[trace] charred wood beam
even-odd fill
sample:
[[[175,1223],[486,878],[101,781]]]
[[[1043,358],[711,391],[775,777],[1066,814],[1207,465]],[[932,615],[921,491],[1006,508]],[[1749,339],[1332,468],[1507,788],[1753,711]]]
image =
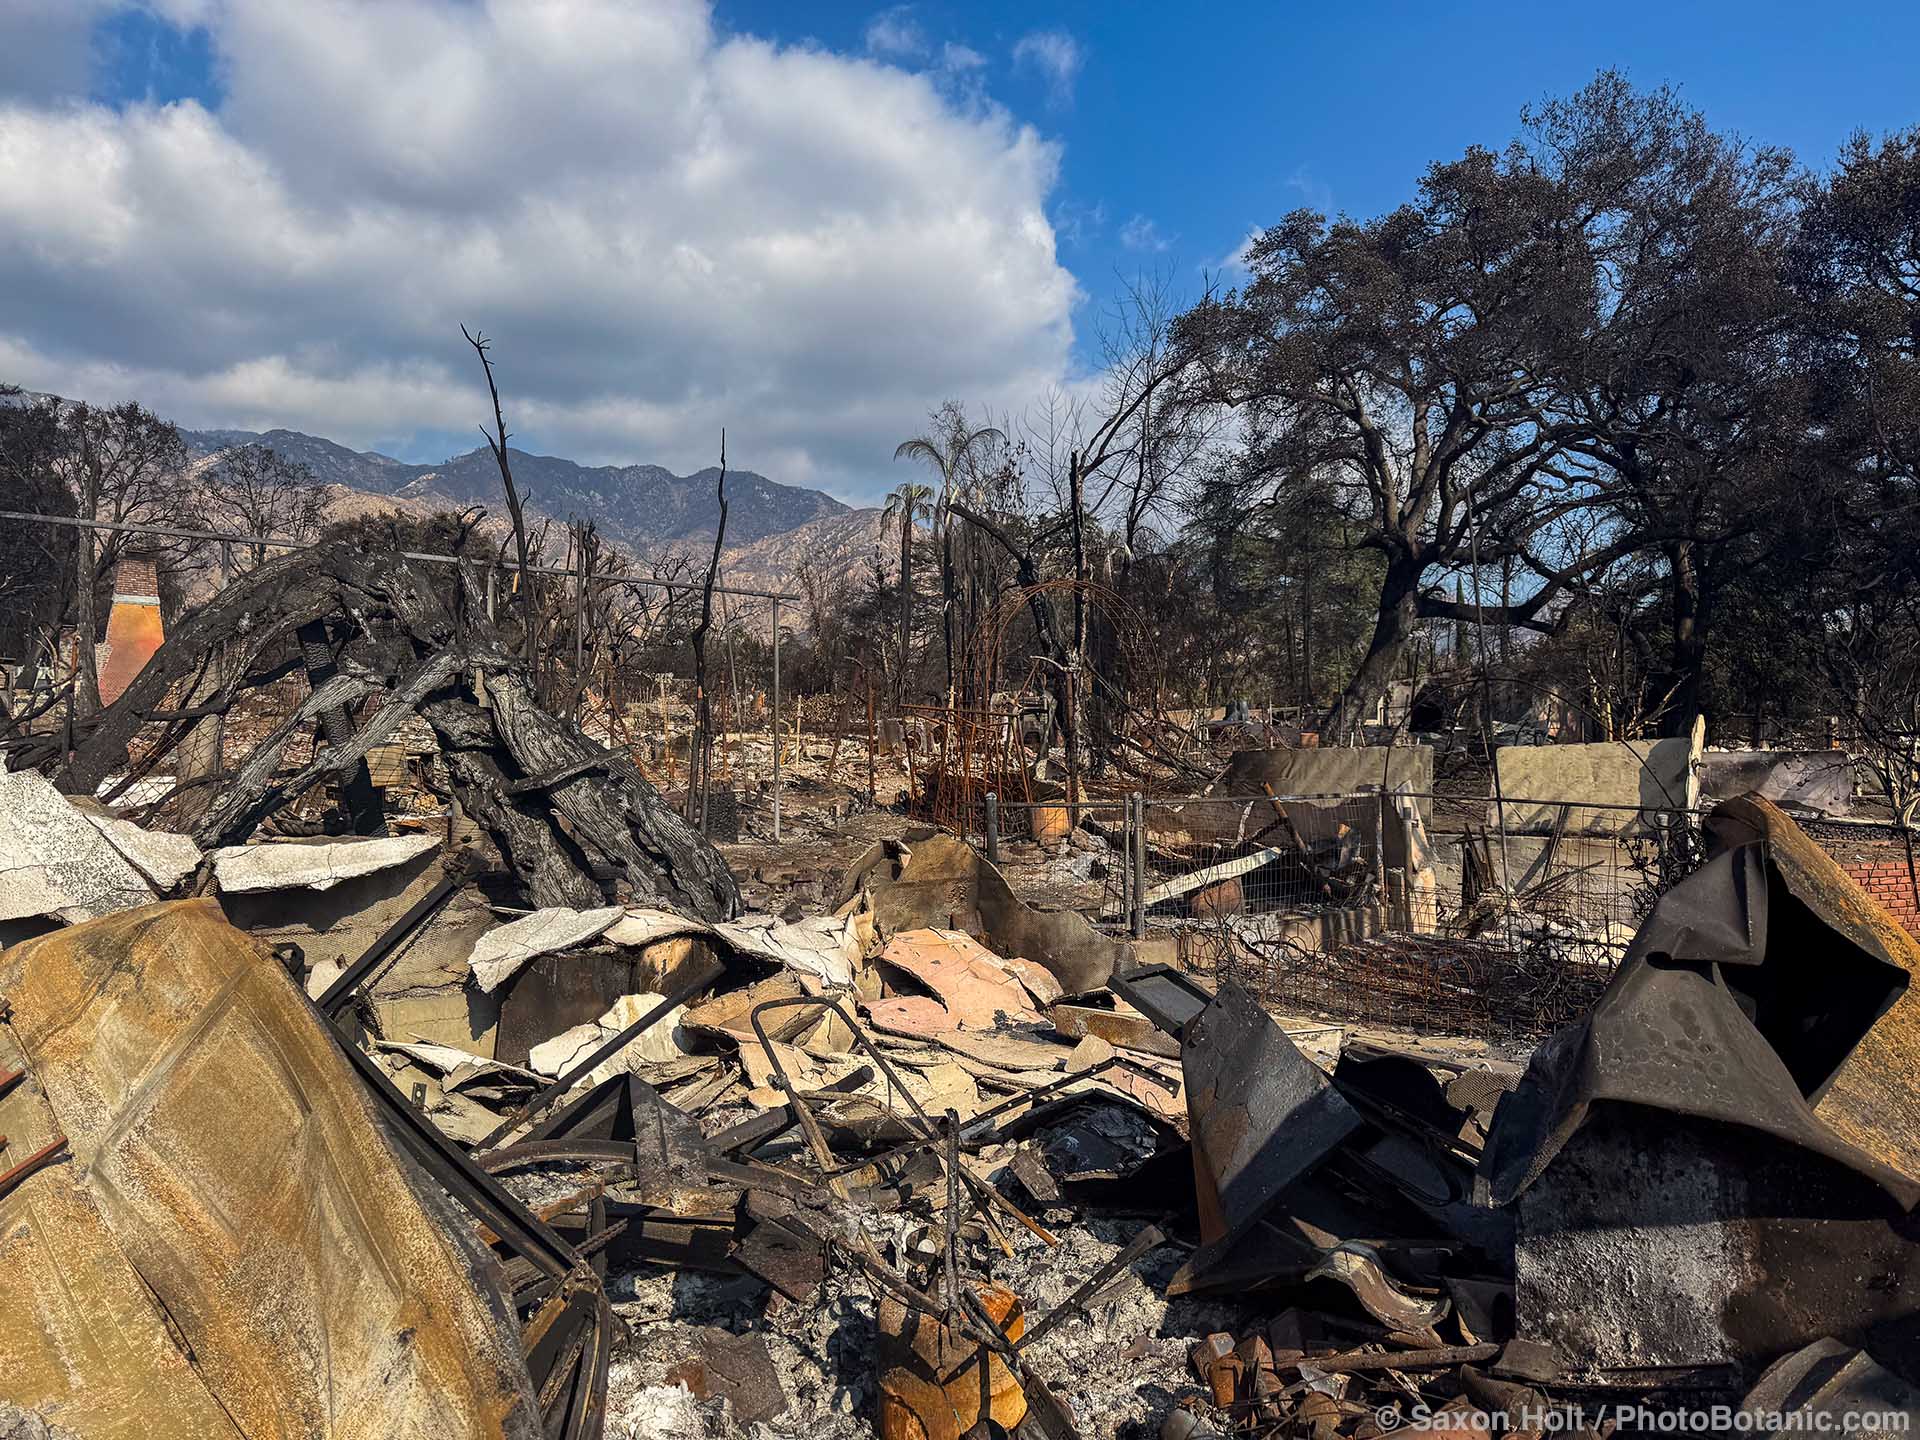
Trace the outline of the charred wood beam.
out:
[[[360,756],[341,776],[341,794],[352,820],[356,835],[386,835],[387,828],[383,805],[372,781],[363,748]],[[314,621],[300,627],[297,637],[310,685],[318,689],[339,673],[324,621]],[[346,705],[342,702],[320,710],[319,716],[330,753],[343,752],[353,738],[354,728]]]
[[[243,765],[232,786],[217,797],[194,828],[194,838],[204,848],[241,843],[267,814],[325,780],[365,773],[367,751],[385,742],[416,710],[426,695],[447,685],[467,663],[457,650],[443,650],[421,662],[388,696],[363,729],[338,746],[329,745],[295,775],[275,780],[280,754],[298,724],[331,706],[343,706],[349,692],[368,693],[371,687],[348,676],[336,675],[314,691],[287,721]]]
[[[584,773],[608,770],[612,757],[588,755],[571,762],[550,773],[513,782],[506,787],[506,793],[512,795],[528,794],[552,789],[564,782]]]

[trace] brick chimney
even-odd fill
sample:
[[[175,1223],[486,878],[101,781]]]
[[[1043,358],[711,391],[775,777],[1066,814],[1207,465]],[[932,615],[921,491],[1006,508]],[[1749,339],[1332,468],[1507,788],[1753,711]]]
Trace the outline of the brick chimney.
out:
[[[116,565],[113,599],[104,643],[96,650],[102,704],[111,704],[122,694],[162,643],[163,634],[156,568],[150,557],[127,557]]]

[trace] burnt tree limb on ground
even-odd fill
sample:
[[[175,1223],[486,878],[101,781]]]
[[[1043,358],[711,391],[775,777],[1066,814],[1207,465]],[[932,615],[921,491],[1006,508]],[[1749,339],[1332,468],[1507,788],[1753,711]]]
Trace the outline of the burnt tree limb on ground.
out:
[[[337,674],[312,690],[296,709],[268,733],[234,772],[229,783],[205,810],[191,832],[204,849],[244,840],[265,813],[309,787],[292,788],[291,783],[277,778],[287,745],[304,728],[313,724],[325,709],[359,702],[373,693],[373,685],[357,677]]]
[[[717,851],[663,800],[626,755],[603,749],[536,704],[528,677],[518,667],[493,670],[487,678],[491,727],[512,760],[516,778],[547,776],[580,764],[582,771],[542,791],[510,798],[548,812],[559,822],[548,829],[563,834],[598,868],[610,868],[632,898],[711,918],[728,918],[740,908],[737,886]],[[431,725],[445,709],[445,702],[425,714]],[[582,766],[589,759],[604,759],[604,766]]]
[[[178,683],[200,673],[208,652],[226,641],[238,641],[254,657],[278,647],[291,651],[298,628],[312,621],[336,615],[363,629],[363,617],[408,615],[409,635],[416,645],[450,645],[457,631],[454,617],[423,564],[371,552],[344,540],[277,558],[233,581],[203,605],[187,613],[115,703],[100,712],[56,780],[65,793],[92,795],[108,776],[126,767],[129,745]]]
[[[256,657],[277,645],[291,648],[300,625],[331,618],[355,655],[355,673],[322,687],[245,762],[194,831],[202,844],[241,844],[273,809],[353,766],[417,712],[436,733],[459,805],[486,830],[535,905],[598,906],[611,894],[715,920],[729,919],[741,908],[738,888],[717,851],[670,807],[624,753],[608,750],[539,706],[525,661],[510,653],[477,601],[477,575],[339,542],[274,560],[238,580],[182,620],[127,691],[101,715],[61,778],[70,792],[87,793],[127,761],[128,746],[178,686],[201,672],[209,651],[240,639]],[[321,710],[373,688],[382,690],[382,702],[348,744],[320,749],[312,763],[287,776],[279,763],[288,739]],[[545,778],[544,788],[514,787]]]

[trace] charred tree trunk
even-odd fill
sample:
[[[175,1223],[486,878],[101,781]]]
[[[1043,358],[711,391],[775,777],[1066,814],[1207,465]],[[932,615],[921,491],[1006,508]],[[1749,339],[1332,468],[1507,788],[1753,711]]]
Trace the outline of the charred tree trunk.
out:
[[[477,333],[469,333],[463,324],[462,332],[480,359],[488,386],[495,419],[495,431],[491,435],[481,428],[500,472],[513,530],[518,566],[517,594],[523,622],[522,653],[530,665],[538,662],[538,614],[535,593],[536,580],[531,563],[531,551],[521,499],[511,472],[508,445],[511,436],[505,429],[503,412],[489,354],[490,342]]]
[[[951,515],[946,509],[947,500],[943,498],[937,541],[941,554],[942,620],[947,705],[951,711],[957,700],[954,647],[955,637],[955,614],[958,592],[954,560]]]
[[[1411,551],[1403,550],[1391,556],[1381,586],[1376,625],[1365,654],[1346,687],[1324,719],[1322,729],[1332,743],[1345,745],[1360,743],[1366,718],[1385,693],[1418,620],[1418,597],[1421,562]]]
[[[522,874],[536,903],[569,903],[542,898],[542,886],[529,878],[551,864],[550,850],[563,845],[584,860],[575,867],[612,882],[611,888],[626,898],[712,919],[730,919],[740,908],[739,891],[725,863],[713,846],[668,806],[627,757],[588,740],[537,704],[524,672],[516,667],[496,669],[486,681],[492,708],[484,712],[497,738],[493,755],[502,772],[524,777],[510,783],[506,801],[535,802],[548,822],[530,835],[532,852],[508,839],[502,851]],[[469,702],[448,698],[424,708],[426,717],[439,733],[455,707]],[[474,809],[456,780],[463,807]]]
[[[720,469],[717,485],[718,517],[714,544],[703,586],[701,618],[691,637],[694,659],[697,726],[690,759],[686,817],[704,837],[706,830],[706,800],[711,779],[712,731],[712,705],[706,678],[706,642],[712,624],[713,596],[727,520],[725,435],[722,431]]]
[[[1070,772],[1075,768],[1073,746],[1082,743],[1075,684],[1072,677],[1072,659],[1050,594],[1040,588],[1037,564],[1031,549],[1020,546],[1000,524],[956,501],[953,512],[995,541],[1014,563],[1017,582],[1025,594],[1038,639],[1047,660],[1056,718],[1068,751]]]
[[[1672,696],[1659,730],[1666,737],[1684,737],[1690,735],[1696,715],[1700,714],[1706,657],[1707,597],[1701,558],[1693,541],[1680,541],[1664,546],[1670,569],[1672,640],[1670,656]]]
[[[911,624],[913,601],[912,562],[912,514],[910,505],[901,522],[902,531],[898,612],[898,673],[896,683],[896,704],[904,704],[908,696],[911,667]]]

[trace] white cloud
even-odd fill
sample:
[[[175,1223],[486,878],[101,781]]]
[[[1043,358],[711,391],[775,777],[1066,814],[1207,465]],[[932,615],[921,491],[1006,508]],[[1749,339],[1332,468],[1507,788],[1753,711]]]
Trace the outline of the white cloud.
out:
[[[1231,285],[1241,285],[1251,278],[1249,258],[1253,246],[1263,232],[1259,228],[1249,229],[1234,249],[1215,263],[1212,270],[1221,276]]]
[[[1039,71],[1048,84],[1051,102],[1057,106],[1071,103],[1075,84],[1084,58],[1078,42],[1067,31],[1055,29],[1030,32],[1022,36],[1014,45],[1013,56],[1016,65],[1029,65]]]
[[[896,5],[875,15],[867,26],[864,39],[867,50],[874,55],[891,58],[916,58],[926,55],[930,48],[924,32],[912,15],[912,6]]]
[[[1087,205],[1064,198],[1056,207],[1052,217],[1052,221],[1056,234],[1062,242],[1070,246],[1080,246],[1088,243],[1102,232],[1107,222],[1107,212],[1103,201]]]
[[[1171,241],[1160,233],[1154,221],[1145,215],[1135,214],[1119,230],[1118,237],[1122,246],[1129,250],[1145,252],[1164,252],[1170,247]]]
[[[1300,165],[1288,177],[1284,184],[1299,193],[1305,206],[1329,217],[1334,213],[1334,196],[1330,185],[1313,174],[1305,165]]]
[[[721,38],[696,0],[363,0],[321,7],[262,0],[197,0],[221,64],[227,98],[217,113],[190,102],[112,110],[59,97],[0,101],[0,379],[95,398],[137,397],[190,425],[293,426],[355,444],[417,430],[469,431],[486,403],[460,321],[495,337],[510,425],[543,447],[586,461],[652,461],[684,470],[708,464],[722,423],[734,462],[781,479],[870,495],[889,481],[892,448],[944,396],[1005,410],[1066,372],[1077,285],[1057,260],[1048,216],[1058,150],[987,100],[957,101],[933,75],[748,37]]]
[[[969,71],[983,68],[986,64],[986,57],[979,52],[963,44],[949,41],[943,44],[941,58],[943,68],[953,71]]]

